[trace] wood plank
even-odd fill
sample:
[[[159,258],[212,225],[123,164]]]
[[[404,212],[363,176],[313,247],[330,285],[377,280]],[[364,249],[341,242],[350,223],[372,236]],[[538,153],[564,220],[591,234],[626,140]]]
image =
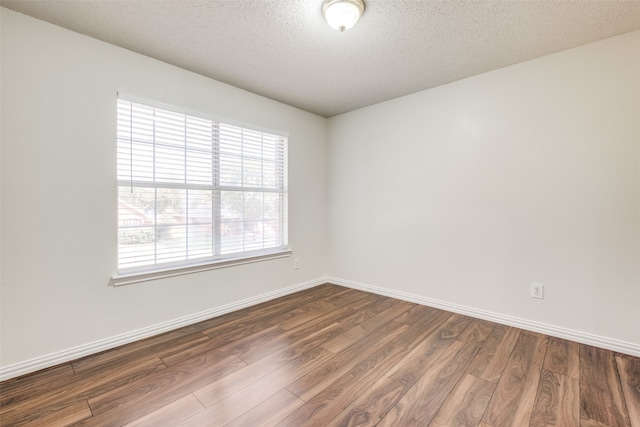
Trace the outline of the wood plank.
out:
[[[374,307],[367,313],[359,316],[360,323],[354,322],[353,319],[344,319],[349,322],[347,326],[345,321],[339,322],[349,328],[343,333],[329,341],[322,344],[324,348],[335,353],[338,353],[361,339],[363,339],[383,326],[393,320],[412,306],[409,303],[399,302],[387,308],[381,305]],[[380,307],[384,309],[379,311]]]
[[[390,322],[371,335],[369,340],[362,340],[343,350],[330,360],[301,377],[295,381],[287,385],[287,389],[298,396],[303,400],[307,401],[320,392],[355,366],[399,336],[409,328],[407,325],[401,325],[394,322]]]
[[[343,287],[331,284],[325,284],[284,296],[255,305],[247,307],[231,313],[226,314],[223,316],[237,315],[245,321],[249,320],[254,321],[261,321],[265,315],[278,315],[293,312],[297,307],[301,307],[311,302],[348,291],[348,288]],[[210,326],[215,326],[221,323],[217,322]],[[210,319],[214,321],[217,319]]]
[[[114,361],[109,362],[102,370],[92,369],[92,376],[85,373],[76,375],[66,382],[60,384],[56,381],[55,386],[41,385],[36,389],[30,389],[34,392],[31,398],[18,402],[2,407],[4,423],[11,424],[19,420],[34,422],[38,419],[47,417],[51,414],[58,413],[69,407],[73,407],[98,393],[104,393],[162,370],[167,367],[158,359],[151,356],[146,359],[135,359],[131,363],[122,365]]]
[[[271,342],[284,334],[279,324],[291,318],[291,307],[285,306],[285,308],[274,312],[269,312],[268,307],[261,308],[259,316],[251,316],[225,323],[221,326],[202,331],[212,339],[200,345],[194,345],[186,351],[169,357],[163,357],[163,361],[168,365],[172,366],[189,358],[224,347],[231,346],[227,348],[229,354],[241,355],[247,352],[251,348],[243,347],[243,343],[250,343],[262,336],[264,342]],[[337,295],[327,295],[319,300],[310,300],[306,305],[326,308],[320,311],[325,314],[337,309],[336,313],[346,314],[354,311],[345,306],[327,309],[337,297],[352,293],[354,291],[345,289],[340,291]],[[361,295],[352,297],[352,299],[362,299],[366,294]],[[251,346],[255,349],[263,346]]]
[[[555,337],[550,337],[544,362],[543,369],[572,378],[579,379],[579,345],[578,343]]]
[[[586,345],[580,344],[580,394],[581,416],[583,420],[591,419],[610,426],[630,426],[629,420],[613,352]]]
[[[302,309],[303,313],[296,313],[296,311],[286,311],[278,314],[272,313],[265,319],[261,321],[272,325],[274,321],[284,329],[289,329],[311,320],[320,315],[326,314],[332,311],[343,308],[352,304],[356,305],[362,302],[367,303],[377,300],[376,295],[356,291],[346,288],[342,288],[338,292],[319,299],[312,300],[302,306],[296,307],[296,309]],[[283,316],[287,316],[286,320]],[[292,313],[296,315],[291,316]]]
[[[581,418],[580,425],[582,427],[615,427],[591,419],[587,419]]]
[[[148,414],[129,423],[125,424],[125,427],[154,427],[162,425],[175,425],[186,420],[205,409],[204,407],[193,394],[189,394]]]
[[[90,418],[92,414],[86,401],[82,401],[69,406],[64,407],[57,411],[45,414],[34,419],[27,417],[11,421],[5,420],[4,416],[0,416],[0,426],[6,426],[17,427],[21,426],[38,427],[49,427],[54,426],[59,427],[70,426],[82,421]]]
[[[409,325],[407,332],[402,335],[400,344],[410,349],[415,347],[419,342],[429,335],[442,324],[446,321],[451,326],[439,332],[442,338],[455,338],[471,324],[472,319],[468,317],[439,310],[432,310],[426,312],[425,316],[416,320],[413,324]]]
[[[249,364],[255,363],[275,353],[280,354],[281,351],[289,349],[302,341],[313,339],[313,343],[318,345],[338,335],[342,330],[340,324],[330,319],[311,325],[307,325],[304,329],[294,329],[272,337],[268,340],[263,340],[262,345],[254,345],[250,343],[244,348],[235,346],[234,354]]]
[[[247,365],[235,356],[220,359],[214,354],[208,354],[191,359],[176,367],[171,367],[137,382],[113,390],[90,399],[89,403],[94,416],[90,419],[94,425],[121,425],[132,421],[158,409],[174,401],[177,396],[183,396],[190,392],[229,374]]]
[[[365,392],[378,380],[381,375],[403,357],[409,351],[394,340],[389,343],[358,364],[341,377],[332,383],[310,399],[303,405],[276,425],[281,426],[296,426],[294,427],[325,425],[338,413],[348,406],[355,398]]]
[[[266,345],[254,346],[246,351],[236,354],[248,363],[252,363],[276,351],[296,343],[302,340],[307,339],[311,336],[315,336],[319,338],[318,346],[319,345],[337,336],[345,330],[340,322],[344,320],[349,319],[357,315],[352,308],[347,306],[332,311],[322,315],[315,319],[302,324],[292,329],[286,330],[279,336],[269,341]]]
[[[168,356],[162,357],[163,362],[170,367],[175,366],[188,360],[208,353],[215,352],[222,357],[229,355],[238,355],[250,350],[251,348],[259,346],[263,343],[268,342],[282,335],[284,332],[279,326],[272,326],[266,329],[261,327],[249,328],[236,336],[232,334],[219,338],[212,338],[202,343],[197,344],[187,348],[180,352]]]
[[[631,426],[634,427],[640,427],[640,358],[636,358],[622,355],[616,355],[617,368],[618,370]]]
[[[276,322],[282,329],[287,330],[299,327],[309,322],[314,322],[321,318],[327,319],[332,313],[337,312],[354,314],[358,311],[350,304],[344,304],[339,307],[336,306],[334,297],[329,296],[319,301],[312,301],[305,306],[296,308],[295,310],[289,313],[285,313],[285,315],[296,314],[285,320],[279,320],[275,318]],[[345,291],[342,295],[350,296],[346,301],[354,301],[353,305],[368,304],[373,304],[379,300],[373,295],[365,295],[365,296],[349,293]]]
[[[439,426],[445,427],[456,426],[474,427],[478,425],[485,411],[496,385],[496,384],[465,374],[460,380],[439,409],[434,418],[429,425],[434,427]]]
[[[206,335],[220,340],[226,335],[244,336],[244,331],[248,328],[248,335],[277,325],[281,327],[288,321],[292,319],[299,321],[303,313],[309,310],[322,314],[330,310],[326,308],[334,299],[344,295],[349,295],[352,291],[343,287],[334,292],[323,292],[319,294],[300,297],[294,295],[291,299],[282,299],[278,304],[263,303],[255,308],[251,307],[241,311],[244,315],[231,321],[220,324],[202,331]]]
[[[255,363],[247,365],[229,374],[198,389],[193,391],[198,400],[208,407],[257,381],[283,366],[287,365],[288,361],[280,355],[286,353],[286,349],[272,356]]]
[[[422,340],[408,353],[406,357],[390,370],[386,375],[406,386],[413,386],[442,354],[457,338],[456,331],[460,331],[460,325],[463,318],[455,316],[449,316],[447,320],[441,324],[434,322],[430,325],[431,329],[431,333]]]
[[[82,358],[72,363],[74,369],[76,373],[80,373],[94,369],[99,369],[108,363],[118,360],[126,361],[138,357],[146,357],[150,354],[161,358],[174,352],[178,352],[183,348],[192,346],[200,342],[207,341],[208,338],[199,332],[191,333],[187,333],[187,328],[182,328],[175,331],[164,333],[154,337],[132,343],[93,355]]]
[[[314,342],[314,334],[307,338],[307,339],[272,354],[258,361],[248,365],[230,374],[199,389],[193,392],[196,396],[204,405],[208,407],[222,400],[241,389],[261,380],[264,377],[281,368],[288,366],[296,366],[308,359],[314,359],[323,352],[317,344],[310,347],[306,345],[306,341]]]
[[[506,366],[484,416],[483,421],[491,425],[499,426],[508,425],[527,425],[530,420],[547,344],[547,336],[527,332],[521,333]]]
[[[403,306],[399,309],[396,309],[397,315],[410,308],[411,304],[384,297],[377,296],[373,300],[363,305],[362,302],[366,300],[360,300],[358,303],[349,305],[355,310],[356,315],[340,321],[340,323],[344,326],[346,331],[351,331],[355,330],[359,327],[365,326],[378,317],[382,313],[394,309],[394,307]]]
[[[63,384],[67,382],[72,381],[75,374],[70,363],[66,364],[42,371],[16,378],[0,383],[0,412],[5,412],[29,400],[37,399],[39,395],[49,390],[57,384]]]
[[[438,410],[458,381],[464,374],[465,369],[478,351],[477,347],[465,344],[454,340],[441,355],[435,363],[429,367],[425,373],[409,390],[392,410],[387,413],[378,426],[428,425]]]
[[[356,303],[361,300],[366,299],[368,300],[379,297],[378,295],[349,288],[342,288],[342,291],[338,292],[327,298],[311,303],[316,304],[326,307],[327,303],[335,309],[344,307],[348,305]]]
[[[304,375],[310,370],[322,365],[334,355],[323,348],[318,347],[313,350],[261,379],[221,400],[213,399],[213,404],[209,406],[207,401],[203,402],[208,408],[182,424],[186,426],[215,425],[224,425],[244,415],[249,411],[258,406],[285,388],[286,384],[290,383]]]
[[[329,425],[344,426],[373,426],[377,425],[405,394],[408,390],[407,386],[400,383],[383,375],[370,389],[360,395],[340,413],[328,423]]]
[[[270,322],[267,324],[276,324],[284,330],[288,330],[315,319],[327,313],[327,310],[323,310],[319,307],[307,305],[303,306],[297,307],[289,311],[273,317],[274,322]]]
[[[227,427],[265,426],[274,425],[280,421],[290,413],[305,403],[299,398],[285,389],[283,389],[257,406],[253,408],[227,425]]]
[[[482,379],[497,384],[506,366],[508,360],[520,334],[520,330],[502,325],[496,325],[476,356],[467,369],[467,373],[474,376]]]
[[[396,322],[408,325],[410,326],[436,313],[442,311],[437,309],[418,304],[414,304],[408,311],[404,313],[395,320]]]
[[[70,363],[61,365],[37,372],[20,377],[8,380],[0,383],[0,408],[18,401],[22,401],[38,393],[38,391],[33,391],[33,389],[44,384],[48,385],[54,383],[61,381],[67,381],[76,374],[75,373]]]
[[[482,346],[497,324],[485,320],[477,319],[473,319],[470,325],[462,332],[460,334],[457,339],[462,342],[468,344],[478,347]]]
[[[530,427],[554,426],[563,427],[580,426],[580,400],[579,383],[578,379],[559,374],[548,370],[543,370],[541,374],[536,398],[531,418]]]

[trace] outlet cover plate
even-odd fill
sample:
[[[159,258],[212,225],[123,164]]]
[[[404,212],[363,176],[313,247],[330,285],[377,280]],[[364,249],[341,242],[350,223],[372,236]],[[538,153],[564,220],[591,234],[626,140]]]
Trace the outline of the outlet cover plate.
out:
[[[543,299],[544,297],[544,285],[535,283],[531,283],[531,296],[532,298],[536,298]]]

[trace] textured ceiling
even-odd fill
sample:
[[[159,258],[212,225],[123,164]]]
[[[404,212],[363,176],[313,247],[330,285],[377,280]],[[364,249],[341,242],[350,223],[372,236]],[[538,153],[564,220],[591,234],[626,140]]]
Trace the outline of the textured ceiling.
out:
[[[365,13],[353,29],[341,34],[329,27],[321,15],[321,0],[156,0],[152,1],[80,0],[0,0],[2,6],[70,29],[314,113],[327,117],[555,52],[635,30],[640,29],[640,1],[530,0],[464,0],[365,0]]]

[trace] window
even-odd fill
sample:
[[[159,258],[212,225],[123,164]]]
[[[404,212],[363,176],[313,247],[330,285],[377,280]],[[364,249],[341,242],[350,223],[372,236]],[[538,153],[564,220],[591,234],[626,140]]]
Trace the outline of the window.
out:
[[[287,137],[227,124],[165,108],[131,101],[120,97],[117,103],[118,250],[118,275],[137,274],[218,263],[233,260],[263,256],[287,251]]]

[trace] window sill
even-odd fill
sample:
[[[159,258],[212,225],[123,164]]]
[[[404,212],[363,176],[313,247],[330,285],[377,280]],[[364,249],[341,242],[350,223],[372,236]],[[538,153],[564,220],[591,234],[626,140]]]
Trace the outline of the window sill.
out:
[[[114,286],[119,286],[132,284],[147,281],[206,271],[269,260],[287,257],[293,252],[289,249],[284,249],[276,252],[270,252],[246,257],[226,259],[217,261],[210,261],[203,263],[149,270],[140,270],[128,272],[123,272],[112,276],[110,284]]]

